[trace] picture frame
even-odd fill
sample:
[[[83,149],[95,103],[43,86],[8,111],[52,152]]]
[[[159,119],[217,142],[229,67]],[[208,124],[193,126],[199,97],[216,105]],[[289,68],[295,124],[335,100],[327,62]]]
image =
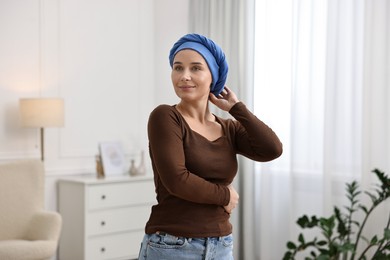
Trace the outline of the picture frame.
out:
[[[102,162],[103,171],[105,176],[116,176],[125,174],[125,158],[122,146],[120,142],[116,141],[109,141],[105,142],[99,142],[99,150]]]

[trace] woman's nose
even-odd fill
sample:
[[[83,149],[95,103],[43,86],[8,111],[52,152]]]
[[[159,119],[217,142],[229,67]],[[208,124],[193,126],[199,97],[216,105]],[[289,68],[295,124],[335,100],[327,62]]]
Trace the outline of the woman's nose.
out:
[[[183,70],[183,73],[181,79],[183,81],[187,81],[191,80],[191,75],[189,71],[190,70]]]

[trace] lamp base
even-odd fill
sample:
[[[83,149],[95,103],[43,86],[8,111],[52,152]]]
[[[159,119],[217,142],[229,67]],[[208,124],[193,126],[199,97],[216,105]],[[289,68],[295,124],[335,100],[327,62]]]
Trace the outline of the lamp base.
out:
[[[40,139],[41,145],[40,143],[41,153],[41,160],[43,163],[44,159],[44,129],[42,126],[40,129]]]

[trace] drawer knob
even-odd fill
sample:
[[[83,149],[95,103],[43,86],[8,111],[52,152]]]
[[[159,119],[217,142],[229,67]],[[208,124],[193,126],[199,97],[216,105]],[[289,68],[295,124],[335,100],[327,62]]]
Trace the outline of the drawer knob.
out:
[[[105,221],[101,221],[101,226],[105,226],[106,222],[105,224]]]
[[[103,200],[107,199],[106,198],[106,195],[102,195],[101,198]]]
[[[105,247],[103,247],[99,250],[103,253],[105,252]]]

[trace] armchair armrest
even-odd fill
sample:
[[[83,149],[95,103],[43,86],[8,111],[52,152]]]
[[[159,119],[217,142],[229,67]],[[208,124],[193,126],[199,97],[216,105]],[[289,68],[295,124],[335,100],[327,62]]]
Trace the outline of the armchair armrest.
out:
[[[57,212],[53,211],[40,211],[33,215],[33,216],[27,232],[27,240],[49,240],[53,241],[53,240],[57,242],[59,238],[62,226],[62,219],[61,215]]]

